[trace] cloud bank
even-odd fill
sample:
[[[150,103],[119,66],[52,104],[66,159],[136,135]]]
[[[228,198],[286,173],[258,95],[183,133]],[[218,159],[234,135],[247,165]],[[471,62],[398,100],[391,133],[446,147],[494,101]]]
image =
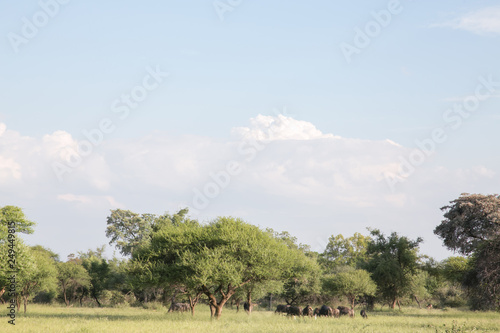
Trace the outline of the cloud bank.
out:
[[[197,136],[174,136],[158,132],[136,140],[109,139],[98,146],[76,167],[71,169],[60,182],[53,169],[54,162],[66,163],[71,160],[68,148],[77,149],[80,142],[64,130],[47,134],[40,138],[25,136],[0,123],[0,199],[3,205],[11,204],[23,207],[29,216],[39,222],[32,242],[41,244],[61,253],[80,251],[107,243],[104,232],[110,209],[122,208],[140,212],[162,213],[190,206],[192,217],[207,220],[223,214],[241,217],[252,223],[278,230],[287,230],[320,251],[331,234],[349,235],[357,231],[366,234],[365,227],[372,227],[432,239],[432,229],[440,220],[440,207],[466,189],[483,184],[491,184],[496,173],[483,166],[463,169],[431,163],[423,166],[394,192],[388,187],[384,174],[399,172],[400,158],[412,150],[389,140],[376,141],[342,137],[320,131],[312,123],[283,115],[273,116],[258,115],[250,120],[248,126],[233,128],[229,141]],[[195,201],[197,193],[206,194],[207,204],[201,210]],[[70,230],[81,237],[69,241],[64,230]],[[227,173],[228,163],[240,170],[232,174]],[[430,245],[443,252],[435,238]],[[220,186],[214,196],[213,186]]]

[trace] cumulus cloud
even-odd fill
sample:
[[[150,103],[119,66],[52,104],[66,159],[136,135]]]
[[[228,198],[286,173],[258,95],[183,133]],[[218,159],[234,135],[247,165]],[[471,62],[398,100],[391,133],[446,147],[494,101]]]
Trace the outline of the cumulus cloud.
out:
[[[139,139],[129,140],[118,139],[106,140],[96,147],[59,182],[53,170],[54,161],[66,165],[74,160],[73,152],[78,150],[79,142],[69,133],[62,131],[47,134],[40,138],[25,136],[0,125],[0,171],[0,202],[24,206],[38,206],[51,211],[64,211],[64,219],[53,213],[40,226],[40,235],[49,234],[50,227],[57,229],[73,222],[75,232],[84,233],[90,220],[96,228],[105,228],[105,217],[109,209],[122,208],[140,212],[160,213],[189,206],[193,218],[209,219],[219,215],[235,215],[267,227],[301,233],[303,243],[334,232],[347,234],[362,230],[367,226],[392,228],[401,222],[401,216],[408,213],[403,210],[423,200],[440,213],[434,201],[441,191],[452,189],[446,196],[450,200],[463,191],[474,192],[474,186],[481,184],[495,185],[495,171],[480,165],[467,169],[422,166],[393,192],[386,182],[385,174],[398,174],[401,167],[400,156],[407,156],[413,150],[390,140],[376,141],[342,137],[318,130],[312,123],[284,116],[259,116],[249,120],[248,126],[234,128],[232,139],[222,140],[198,136],[172,136],[158,132]],[[195,193],[205,194],[207,187],[218,186],[217,192],[206,196],[209,202],[206,208],[200,209],[195,204]],[[228,177],[228,162],[239,164],[241,172]],[[403,223],[411,223],[418,229],[418,214],[406,217]],[[303,229],[301,223],[315,215],[313,228]],[[425,211],[427,206],[421,203],[418,211]]]
[[[454,29],[466,30],[478,34],[500,34],[500,6],[492,6],[468,13],[451,21],[439,24],[435,24],[432,26],[441,27],[450,27]]]
[[[248,127],[238,127],[233,129],[232,133],[237,137],[248,140],[252,139],[257,140],[310,140],[322,138],[335,138],[335,136],[331,134],[324,134],[309,122],[297,120],[280,114],[274,117],[270,116],[258,115],[257,117],[250,120],[252,126]]]

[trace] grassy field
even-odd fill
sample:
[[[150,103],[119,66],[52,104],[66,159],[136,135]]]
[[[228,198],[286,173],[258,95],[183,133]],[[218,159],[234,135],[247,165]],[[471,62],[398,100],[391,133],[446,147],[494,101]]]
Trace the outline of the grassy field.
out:
[[[23,332],[115,332],[119,333],[134,332],[239,332],[376,332],[500,332],[500,314],[452,310],[447,311],[439,310],[409,309],[401,311],[384,311],[368,312],[369,318],[364,321],[359,315],[359,310],[355,319],[344,317],[339,319],[331,318],[289,318],[264,311],[254,311],[250,317],[242,311],[237,314],[235,310],[225,309],[219,321],[211,321],[207,306],[200,305],[195,316],[185,313],[167,313],[165,307],[157,310],[138,308],[70,308],[50,306],[30,305],[26,314],[17,314],[15,327],[7,323],[7,317],[3,316],[0,326],[0,332],[18,331]]]

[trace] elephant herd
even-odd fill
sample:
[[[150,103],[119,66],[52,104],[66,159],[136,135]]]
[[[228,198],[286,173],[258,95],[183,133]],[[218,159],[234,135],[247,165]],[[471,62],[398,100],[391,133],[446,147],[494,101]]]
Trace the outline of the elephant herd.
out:
[[[353,319],[355,315],[354,310],[347,307],[341,306],[335,309],[324,304],[321,308],[316,308],[313,310],[311,306],[308,305],[303,309],[297,306],[294,306],[281,304],[277,306],[275,313],[281,314],[285,314],[293,316],[302,316],[309,317],[318,316],[333,317],[338,318],[343,315],[347,315]],[[367,319],[367,315],[365,310],[361,310],[360,315],[365,319]]]

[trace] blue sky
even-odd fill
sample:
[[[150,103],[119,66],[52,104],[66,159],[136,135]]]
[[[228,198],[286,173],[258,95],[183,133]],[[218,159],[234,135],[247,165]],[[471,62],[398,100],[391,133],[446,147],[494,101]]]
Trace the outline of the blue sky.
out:
[[[38,226],[28,241],[49,247],[64,256],[106,243],[105,222],[110,209],[121,208],[142,212],[160,213],[190,206],[193,217],[208,220],[219,215],[235,215],[255,224],[290,232],[320,251],[329,235],[365,232],[368,226],[415,237],[424,236],[422,251],[441,259],[449,255],[432,232],[442,217],[439,208],[463,193],[498,193],[500,158],[494,153],[499,139],[500,72],[498,68],[500,24],[499,1],[289,1],[119,1],[47,1],[0,2],[0,90],[0,205],[21,205]],[[68,147],[76,148],[104,119],[112,127],[77,165],[59,178],[53,163],[69,164]],[[211,175],[225,171],[229,160],[238,162],[244,168],[201,209],[194,202],[195,193],[214,181]],[[472,102],[476,89],[489,94],[459,120],[449,110]],[[123,97],[135,91],[147,93],[123,118]],[[446,139],[436,142],[428,155],[417,143],[432,139],[435,129],[443,129]],[[356,44],[358,30],[370,34],[368,45]],[[347,60],[340,46],[348,44],[359,50]],[[156,83],[150,76],[153,71],[169,72]],[[26,25],[38,23],[37,31],[27,35]],[[155,86],[151,91],[142,89],[144,80]],[[413,157],[411,172],[403,165]],[[70,239],[68,229],[81,237]],[[250,145],[258,139],[262,150]],[[426,161],[418,162],[419,148]],[[386,18],[383,25],[375,16]]]

